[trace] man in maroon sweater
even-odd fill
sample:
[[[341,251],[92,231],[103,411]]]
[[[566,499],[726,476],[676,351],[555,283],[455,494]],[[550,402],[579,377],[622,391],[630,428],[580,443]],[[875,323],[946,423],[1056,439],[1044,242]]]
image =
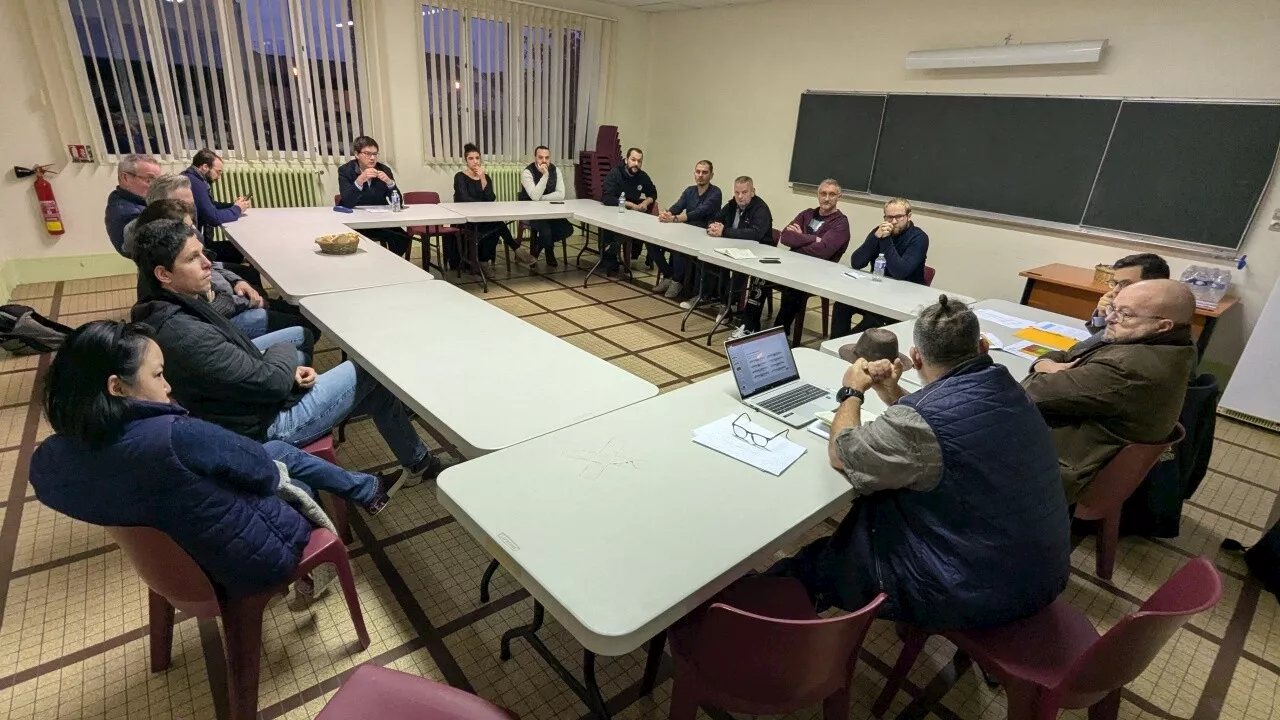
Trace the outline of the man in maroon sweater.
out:
[[[839,261],[850,241],[850,229],[847,217],[837,207],[842,190],[837,181],[831,178],[822,181],[817,190],[818,207],[804,210],[781,232],[780,241],[794,252],[805,254],[835,262]],[[809,295],[797,290],[783,287],[779,311],[776,317],[776,326],[789,327],[797,317],[802,317]]]

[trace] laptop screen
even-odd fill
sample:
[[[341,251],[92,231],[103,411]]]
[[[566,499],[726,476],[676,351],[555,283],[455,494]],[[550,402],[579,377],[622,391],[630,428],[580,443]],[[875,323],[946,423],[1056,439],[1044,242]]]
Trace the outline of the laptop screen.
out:
[[[770,330],[726,343],[726,353],[741,395],[744,399],[799,378],[798,370],[786,336],[786,328],[778,327]]]

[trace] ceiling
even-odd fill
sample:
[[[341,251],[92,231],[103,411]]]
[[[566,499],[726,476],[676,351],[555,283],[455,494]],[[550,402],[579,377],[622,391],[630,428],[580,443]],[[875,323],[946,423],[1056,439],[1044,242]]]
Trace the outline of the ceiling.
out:
[[[769,0],[596,0],[607,4],[627,8],[643,12],[670,12],[715,7],[722,7],[766,2]]]

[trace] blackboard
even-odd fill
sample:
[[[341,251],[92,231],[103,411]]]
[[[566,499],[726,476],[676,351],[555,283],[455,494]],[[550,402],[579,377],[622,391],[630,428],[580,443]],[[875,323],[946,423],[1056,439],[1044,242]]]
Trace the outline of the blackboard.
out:
[[[955,96],[893,95],[888,99],[871,188],[873,194],[904,197],[964,208],[1071,224],[1079,223],[1120,104],[1117,100]]]
[[[1124,232],[1218,248],[1238,249],[1272,173],[1280,143],[1280,104],[1052,97],[921,94],[803,94],[801,100],[790,177],[793,183],[812,185],[829,175],[839,178],[848,190],[863,190],[858,180],[869,174],[868,193],[906,197],[914,201],[1071,226]]]
[[[885,99],[885,95],[831,94],[804,94],[801,99],[790,171],[790,182],[817,186],[825,178],[836,178],[844,189],[868,191]]]
[[[1084,224],[1227,248],[1238,247],[1272,171],[1280,135],[1280,110],[1277,106],[1240,104],[1141,102],[1128,101],[1123,106]]]

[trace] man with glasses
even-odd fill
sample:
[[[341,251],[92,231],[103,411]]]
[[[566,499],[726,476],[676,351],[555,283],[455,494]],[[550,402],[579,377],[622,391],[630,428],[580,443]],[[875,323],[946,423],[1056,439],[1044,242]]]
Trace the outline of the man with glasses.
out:
[[[1088,329],[1092,332],[1097,332],[1106,328],[1106,315],[1118,292],[1128,286],[1142,280],[1169,279],[1171,274],[1168,264],[1164,259],[1154,253],[1141,253],[1124,257],[1116,261],[1112,266],[1114,273],[1112,278],[1108,283],[1110,290],[1101,297],[1088,324]]]
[[[161,175],[161,170],[157,160],[153,156],[138,154],[129,154],[120,159],[117,170],[118,186],[108,196],[104,220],[109,239],[116,251],[123,255],[125,227],[139,216],[147,205],[146,197],[152,181]]]
[[[868,270],[882,253],[886,260],[885,275],[891,278],[925,285],[924,269],[929,245],[929,236],[912,221],[912,210],[910,202],[903,198],[894,198],[885,203],[882,223],[872,230],[852,255],[851,266],[858,270]],[[832,311],[830,336],[834,338],[861,332],[869,327],[878,327],[895,322],[888,318],[837,302]],[[861,311],[862,317],[856,327],[852,326],[852,315]]]
[[[1178,420],[1192,369],[1197,363],[1197,352],[1189,331],[1196,299],[1184,284],[1168,279],[1138,281],[1119,290],[1109,305],[1106,318],[1107,325],[1100,338],[1089,338],[1068,350],[1048,353],[1032,365],[1030,375],[1021,382],[1052,429],[1064,486],[1069,501],[1077,502],[1090,485],[1100,469],[1128,443],[1156,443],[1166,439]]]
[[[353,159],[341,166],[338,170],[340,205],[349,208],[360,206],[385,206],[396,184],[391,168],[379,162],[380,149],[375,140],[367,136],[359,136],[353,142]],[[412,238],[401,228],[370,228],[357,230],[360,234],[385,246],[392,252],[403,257],[408,257],[412,244]]]
[[[767,575],[796,577],[818,604],[856,610],[882,592],[889,594],[879,617],[937,629],[964,629],[1005,624],[1031,615],[1052,603],[1067,585],[1071,561],[1069,520],[1050,433],[1036,408],[1005,367],[992,361],[977,318],[967,306],[943,296],[916,319],[910,361],[926,385],[912,393],[898,384],[905,365],[899,360],[858,358],[846,372],[830,434],[828,453],[831,466],[844,474],[852,487],[853,505],[834,533],[803,548],[796,556],[778,562]],[[888,407],[877,419],[862,423],[863,396],[874,391]]]

